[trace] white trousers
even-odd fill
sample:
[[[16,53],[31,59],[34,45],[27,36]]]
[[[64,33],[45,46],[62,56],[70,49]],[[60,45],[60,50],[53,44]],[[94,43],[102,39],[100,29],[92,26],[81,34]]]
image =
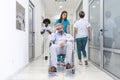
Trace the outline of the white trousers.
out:
[[[52,45],[50,48],[50,53],[51,59],[50,57],[51,61],[49,62],[51,62],[51,66],[57,67],[57,55],[62,54],[66,54],[66,64],[69,63],[72,65],[72,51],[73,47],[72,46],[72,42],[67,42],[62,49],[59,45],[53,44]]]
[[[48,38],[44,38],[43,40],[44,50],[44,57],[46,56],[50,56],[49,55],[50,50],[49,52],[50,47],[49,49],[50,42],[50,39],[48,35]]]

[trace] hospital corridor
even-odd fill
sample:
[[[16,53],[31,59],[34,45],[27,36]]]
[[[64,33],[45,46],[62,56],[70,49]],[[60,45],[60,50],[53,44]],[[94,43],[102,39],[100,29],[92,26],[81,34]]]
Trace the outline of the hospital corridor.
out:
[[[120,80],[120,26],[120,15],[119,6],[120,0],[2,0],[0,3],[0,11],[1,9],[0,18],[1,24],[0,35],[0,80]]]
[[[52,74],[48,74],[48,71],[49,61],[44,60],[42,56],[41,57],[37,59],[31,63],[23,69],[16,73],[14,73],[16,74],[12,76],[7,80],[62,80],[60,79],[65,80],[95,80],[93,79],[98,80],[115,80],[113,79],[105,73],[99,69],[94,66],[93,64],[89,63],[89,66],[81,65],[83,66],[81,66],[77,64],[74,64],[76,65],[75,68],[75,74],[68,73],[70,72],[65,70],[62,70],[59,72]],[[77,59],[76,62],[77,63]]]

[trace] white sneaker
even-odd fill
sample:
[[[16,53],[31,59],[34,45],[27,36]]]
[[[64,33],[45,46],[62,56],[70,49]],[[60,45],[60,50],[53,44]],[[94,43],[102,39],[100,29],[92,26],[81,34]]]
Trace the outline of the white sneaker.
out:
[[[79,65],[82,65],[82,61],[79,61]]]

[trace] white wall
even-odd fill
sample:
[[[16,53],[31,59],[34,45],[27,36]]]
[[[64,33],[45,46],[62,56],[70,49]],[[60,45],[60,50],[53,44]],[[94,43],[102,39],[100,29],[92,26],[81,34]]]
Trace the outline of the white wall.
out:
[[[22,68],[29,63],[28,48],[28,17],[28,9],[29,3],[28,5],[29,0],[17,0],[25,9],[25,32],[16,29],[16,0],[2,0],[0,4],[0,8],[1,12],[0,13],[0,27],[1,25],[0,32],[0,80],[3,80],[9,76],[13,74]],[[41,15],[45,14],[44,13],[43,6],[41,2],[40,4],[40,0],[33,0],[35,4],[35,24],[36,38],[37,36],[36,41],[36,53],[35,55],[36,57],[40,55],[40,46],[37,42],[40,43],[40,37],[39,33],[41,21]]]
[[[26,24],[25,23],[26,28],[25,29],[25,33],[24,31],[16,30],[16,0],[3,0],[5,1],[1,1],[0,6],[1,10],[0,21],[1,22],[0,25],[1,26],[0,31],[0,73],[1,77],[0,75],[0,80],[4,80],[3,79],[11,74],[12,74],[22,67],[26,65],[28,62],[28,10],[27,12],[28,6],[28,1],[26,0],[22,1],[24,0],[19,1],[26,10],[25,20]]]

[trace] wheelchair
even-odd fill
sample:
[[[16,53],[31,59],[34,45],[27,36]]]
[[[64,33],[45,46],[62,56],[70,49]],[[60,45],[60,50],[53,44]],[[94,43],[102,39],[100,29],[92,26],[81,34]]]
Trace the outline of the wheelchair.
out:
[[[58,56],[57,54],[57,59],[58,65],[57,63],[58,72],[60,72],[64,70],[65,70],[65,65],[66,67],[65,62],[66,54],[59,54]],[[74,59],[74,52],[72,52],[72,65],[70,66],[73,66],[69,69],[72,74],[75,74]],[[51,72],[49,71],[49,75],[50,74],[54,72]],[[50,69],[51,66],[49,64],[49,69]],[[50,61],[50,63],[51,63],[51,62]]]

